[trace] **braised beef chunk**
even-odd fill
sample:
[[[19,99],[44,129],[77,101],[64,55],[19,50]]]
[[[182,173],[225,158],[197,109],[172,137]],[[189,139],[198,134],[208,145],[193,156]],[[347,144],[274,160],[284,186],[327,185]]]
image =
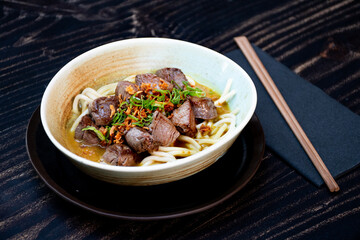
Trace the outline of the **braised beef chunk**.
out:
[[[194,112],[195,118],[197,118],[207,120],[213,119],[217,117],[217,111],[213,101],[212,100],[212,99],[206,97],[198,98],[200,97],[189,96],[188,99],[190,100],[192,108]]]
[[[144,74],[140,74],[136,75],[135,80],[135,82],[140,88],[143,83],[146,84],[150,84],[150,87],[153,89],[167,90],[172,91],[173,87],[174,86],[170,83],[160,78],[154,74],[150,73],[146,73]]]
[[[152,122],[149,126],[152,135],[155,141],[160,143],[161,146],[168,146],[174,143],[177,138],[178,138],[180,134],[176,129],[176,128],[173,124],[168,118],[158,111],[157,111],[153,113],[153,118]]]
[[[112,121],[114,113],[115,113],[117,108],[118,108],[119,104],[118,98],[115,96],[111,96],[109,97],[102,97],[95,99],[89,107],[90,114],[91,116],[94,120],[96,125],[100,126],[103,125],[108,125]]]
[[[127,99],[129,98],[138,91],[138,86],[134,83],[133,83],[126,81],[119,81],[119,82],[115,90],[115,96],[117,96],[121,95],[122,99]]]
[[[190,100],[186,100],[181,106],[173,111],[173,116],[171,119],[172,122],[182,134],[186,134],[185,135],[190,137],[194,137],[197,131],[196,128],[195,116],[191,106]]]
[[[159,144],[155,141],[154,141],[153,137],[149,132],[142,128],[137,127],[133,127],[126,133],[125,138],[128,145],[138,153],[144,152],[146,151],[150,151],[150,152],[158,149]]]
[[[131,148],[124,144],[115,144],[107,147],[105,152],[102,157],[105,162],[112,165],[121,166],[134,166],[141,161],[139,157]]]
[[[170,83],[172,83],[172,79],[176,84],[173,85],[178,88],[179,85],[180,89],[184,89],[184,85],[185,86],[183,82],[188,82],[185,75],[184,74],[180,69],[176,68],[165,68],[158,70],[155,74],[166,81]]]
[[[91,130],[87,130],[83,131],[82,129],[87,127],[90,126],[98,128],[96,126],[89,115],[84,115],[86,116],[83,116],[80,122],[75,130],[75,139],[80,140],[81,140],[83,144],[89,146],[93,146],[98,145],[100,141],[95,132]]]

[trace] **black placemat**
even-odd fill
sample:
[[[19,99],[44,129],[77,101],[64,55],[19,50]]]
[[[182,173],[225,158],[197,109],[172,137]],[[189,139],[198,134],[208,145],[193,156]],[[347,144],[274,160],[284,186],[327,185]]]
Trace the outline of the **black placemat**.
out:
[[[330,97],[320,89],[297,75],[288,68],[277,61],[260,49],[253,45],[256,52],[266,68],[302,127],[310,140],[333,176],[338,177],[360,164],[360,117]],[[305,177],[317,186],[321,186],[323,181],[308,157],[268,94],[253,70],[240,50],[234,50],[226,55],[237,63],[247,72],[254,82],[258,93],[258,101],[256,112],[262,124],[264,131],[267,146],[273,150],[277,154]]]

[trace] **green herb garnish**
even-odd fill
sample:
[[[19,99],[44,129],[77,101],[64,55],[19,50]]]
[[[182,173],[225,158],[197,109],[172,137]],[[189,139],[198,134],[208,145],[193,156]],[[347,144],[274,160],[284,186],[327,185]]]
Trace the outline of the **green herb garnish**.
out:
[[[206,96],[205,92],[198,88],[194,88],[189,85],[189,83],[184,81],[185,89],[183,92],[183,93],[185,97],[189,95],[189,96],[204,97]]]
[[[139,119],[132,115],[128,115],[128,117],[134,120],[139,121]]]
[[[114,115],[112,122],[113,125],[118,125],[124,122],[127,116],[124,112],[126,110],[121,110],[120,112],[116,112]]]
[[[84,128],[83,127],[82,131],[89,130],[90,130],[94,131],[98,138],[102,141],[105,141],[103,140],[107,141],[107,139],[105,137],[99,130],[92,126],[88,126]]]
[[[152,121],[153,117],[152,119],[152,115],[149,115],[145,118],[141,118],[140,121],[133,123],[135,125],[139,127],[143,127],[149,125]]]
[[[184,97],[181,90],[176,88],[173,88],[173,89],[170,95],[170,102],[171,102],[175,105],[179,104],[183,99],[184,101]]]

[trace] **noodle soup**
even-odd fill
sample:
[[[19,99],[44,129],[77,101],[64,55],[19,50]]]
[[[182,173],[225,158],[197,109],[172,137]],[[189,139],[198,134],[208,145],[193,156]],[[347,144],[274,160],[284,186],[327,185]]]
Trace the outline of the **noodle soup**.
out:
[[[94,48],[78,56],[69,62],[56,73],[47,86],[41,101],[40,114],[42,124],[47,135],[56,148],[70,160],[75,166],[88,175],[100,180],[116,184],[132,186],[147,186],[167,183],[179,180],[200,172],[215,163],[234,143],[254,113],[257,101],[256,89],[250,78],[242,68],[228,58],[208,48],[191,43],[179,40],[159,38],[138,38],[117,41]],[[76,95],[82,94],[89,102],[93,101],[93,91],[84,90],[89,87],[99,94],[104,90],[100,85],[114,84],[113,90],[117,86],[116,82],[123,80],[123,76],[151,71],[165,66],[176,66],[199,82],[218,91],[222,96],[214,103],[227,101],[233,115],[223,114],[216,123],[206,120],[209,124],[220,126],[226,121],[229,129],[216,143],[188,157],[175,157],[173,161],[163,164],[158,164],[154,162],[148,167],[122,167],[95,162],[79,156],[70,150],[68,142],[66,127],[73,109],[72,105]],[[211,142],[207,139],[194,140],[200,145]],[[108,81],[100,82],[103,77],[115,73],[116,77],[110,76]],[[150,157],[149,153],[144,152],[139,155]],[[76,109],[81,115],[82,111],[76,104]],[[157,155],[168,155],[163,151]],[[85,104],[85,100],[80,100]]]
[[[199,84],[191,77],[182,73],[180,69],[172,68],[167,68],[145,74],[131,75],[117,82],[109,83],[109,76],[104,78],[105,85],[91,88],[86,88],[74,98],[72,114],[67,125],[67,137],[66,141],[69,149],[77,155],[96,162],[122,166],[145,166],[175,161],[199,152],[219,141],[230,129],[235,127],[235,112],[230,111],[227,102],[236,92],[230,90],[231,82],[229,82],[221,95],[206,86]],[[91,115],[95,115],[93,104],[100,100],[105,101],[111,98],[116,99],[113,104],[102,103],[99,110],[108,108],[111,120],[104,123],[96,124],[96,119]],[[167,140],[163,141],[161,136],[156,138],[156,131],[169,123],[170,122],[175,126],[165,130],[161,135],[173,131],[176,136],[168,144]],[[160,119],[166,118],[157,128],[154,123],[154,114]],[[75,135],[93,134],[90,142],[86,137],[80,138]],[[91,122],[83,125],[85,116],[90,116]],[[177,82],[173,80],[167,81],[169,74],[172,79],[175,71],[175,80],[181,76]],[[122,146],[115,149],[109,150],[112,145]],[[126,155],[126,160],[119,160],[122,156]],[[188,115],[187,111],[198,111]],[[165,74],[158,74],[159,71],[165,71]]]

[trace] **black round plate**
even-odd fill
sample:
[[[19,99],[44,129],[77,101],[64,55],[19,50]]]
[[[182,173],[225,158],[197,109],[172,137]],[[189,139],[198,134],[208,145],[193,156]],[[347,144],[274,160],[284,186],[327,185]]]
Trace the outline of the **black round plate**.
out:
[[[245,186],[255,174],[261,162],[265,146],[263,130],[256,114],[252,118],[228,152],[215,163],[206,169],[190,177],[174,182],[160,185],[140,187],[120,186],[95,179],[85,174],[79,170],[51,143],[43,129],[38,108],[34,113],[30,120],[27,131],[26,146],[31,161],[35,169],[47,186],[60,196],[74,204],[95,213],[106,216],[124,219],[141,220],[164,219],[188,215],[208,209],[226,200]]]

